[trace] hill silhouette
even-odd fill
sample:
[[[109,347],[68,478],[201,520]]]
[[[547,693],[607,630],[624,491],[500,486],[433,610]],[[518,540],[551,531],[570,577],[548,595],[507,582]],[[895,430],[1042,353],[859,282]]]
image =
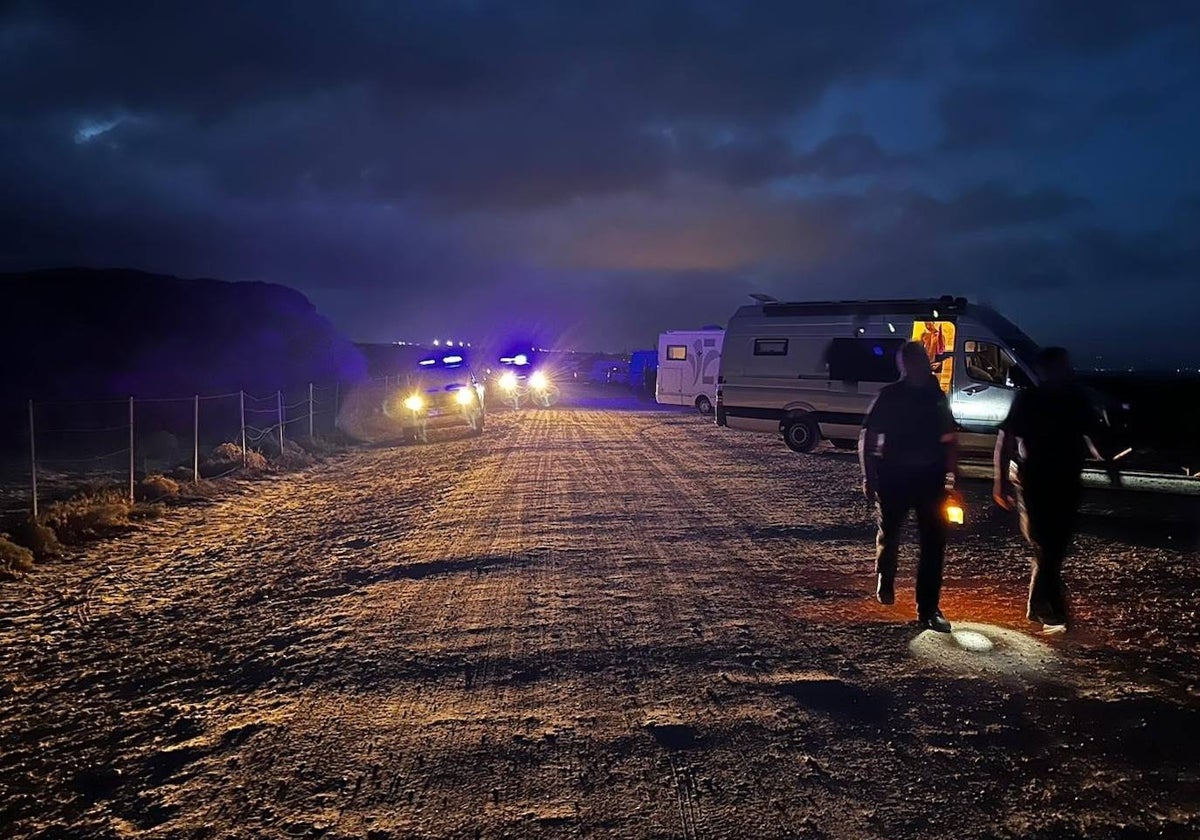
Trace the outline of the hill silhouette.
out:
[[[0,275],[0,288],[7,317],[0,335],[0,358],[4,358],[3,397],[6,401],[178,396],[236,391],[265,392],[298,387],[309,382],[355,381],[365,375],[365,361],[354,345],[338,333],[301,292],[278,284],[181,278],[126,269],[63,268]]]

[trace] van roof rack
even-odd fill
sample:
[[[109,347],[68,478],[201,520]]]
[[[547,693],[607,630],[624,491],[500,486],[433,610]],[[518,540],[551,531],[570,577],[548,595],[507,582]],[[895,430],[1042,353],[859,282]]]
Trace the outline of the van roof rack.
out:
[[[969,305],[966,298],[946,295],[939,298],[881,299],[797,302],[771,301],[762,303],[764,315],[781,317],[812,314],[869,316],[874,315],[923,315],[934,318],[961,313]]]

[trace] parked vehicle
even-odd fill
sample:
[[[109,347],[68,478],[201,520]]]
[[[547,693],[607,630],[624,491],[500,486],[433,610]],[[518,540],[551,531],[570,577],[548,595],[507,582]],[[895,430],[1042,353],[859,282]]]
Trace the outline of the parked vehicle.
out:
[[[716,423],[729,428],[779,433],[792,450],[809,453],[824,438],[841,448],[854,448],[863,416],[882,386],[898,378],[895,353],[906,340],[924,343],[933,372],[949,398],[963,448],[989,450],[1019,388],[1033,385],[1035,344],[1020,329],[991,308],[949,296],[933,299],[844,301],[795,303],[756,297],[760,302],[737,309],[726,330],[716,403]]]
[[[628,365],[613,358],[604,357],[594,360],[586,378],[590,383],[608,385],[628,383]]]
[[[461,352],[456,350],[420,359],[417,370],[406,376],[402,386],[389,394],[383,405],[384,414],[395,422],[402,436],[409,440],[427,441],[430,429],[464,427],[473,435],[481,435],[484,429],[484,388]]]
[[[658,355],[656,350],[638,350],[631,353],[629,368],[629,386],[635,392],[649,396],[654,394]]]
[[[713,412],[716,399],[716,385],[725,332],[718,326],[692,331],[669,331],[660,335],[658,345],[658,366],[655,390],[656,401],[660,404],[694,406],[701,414],[708,415]]]

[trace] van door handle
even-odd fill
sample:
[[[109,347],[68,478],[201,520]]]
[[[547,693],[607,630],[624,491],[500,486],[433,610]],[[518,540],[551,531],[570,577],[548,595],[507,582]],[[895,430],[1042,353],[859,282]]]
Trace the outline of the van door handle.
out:
[[[963,389],[963,393],[969,395],[973,395],[981,392],[987,390],[989,386],[980,384],[975,385]]]

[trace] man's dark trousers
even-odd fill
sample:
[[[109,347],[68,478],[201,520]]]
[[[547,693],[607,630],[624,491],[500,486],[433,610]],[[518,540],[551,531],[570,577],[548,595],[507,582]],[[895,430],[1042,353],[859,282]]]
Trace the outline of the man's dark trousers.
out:
[[[1022,530],[1033,550],[1034,555],[1027,614],[1030,619],[1050,624],[1066,624],[1069,618],[1067,594],[1062,575],[1063,564],[1071,546],[1075,521],[1082,489],[1077,476],[1053,477],[1023,476],[1019,494],[1019,506]]]
[[[938,611],[942,583],[946,528],[942,505],[945,499],[944,472],[940,469],[922,468],[890,471],[881,475],[878,491],[877,516],[878,523],[876,572],[889,581],[894,580],[897,568],[900,536],[909,511],[915,509],[919,534],[919,556],[916,580],[916,597],[918,613],[923,616]]]

